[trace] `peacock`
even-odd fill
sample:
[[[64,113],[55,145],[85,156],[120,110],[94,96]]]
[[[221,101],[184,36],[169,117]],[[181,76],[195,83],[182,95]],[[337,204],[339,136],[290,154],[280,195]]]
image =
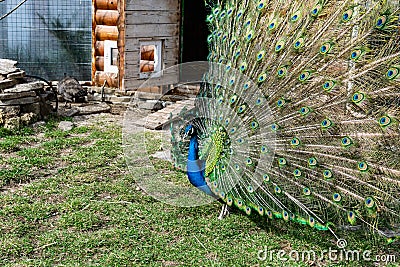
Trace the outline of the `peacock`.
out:
[[[209,69],[205,74],[193,110],[183,110],[170,125],[173,161],[176,167],[185,170],[192,185],[230,207],[271,220],[277,219],[335,233],[336,229],[361,228],[393,239],[400,235],[400,15],[399,4],[384,0],[328,0],[306,1],[266,0],[220,0],[206,2],[210,12],[207,18],[210,34],[208,38],[209,50]],[[221,214],[226,214],[226,205]]]

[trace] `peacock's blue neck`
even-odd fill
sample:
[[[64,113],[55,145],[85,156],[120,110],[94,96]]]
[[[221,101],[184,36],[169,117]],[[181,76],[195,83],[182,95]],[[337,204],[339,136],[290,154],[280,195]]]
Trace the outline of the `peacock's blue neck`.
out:
[[[215,196],[210,189],[206,183],[205,178],[205,162],[199,159],[198,153],[199,151],[198,143],[198,139],[197,135],[193,135],[190,140],[189,147],[188,159],[187,164],[187,173],[188,179],[192,185],[193,185],[208,195],[215,197]]]
[[[198,139],[197,135],[193,135],[190,140],[189,147],[188,160],[197,160],[198,158]]]

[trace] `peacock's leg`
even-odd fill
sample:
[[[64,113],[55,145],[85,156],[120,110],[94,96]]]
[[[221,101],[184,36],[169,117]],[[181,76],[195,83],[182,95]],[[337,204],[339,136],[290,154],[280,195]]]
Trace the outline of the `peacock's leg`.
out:
[[[228,216],[229,216],[230,212],[229,210],[229,206],[226,204],[225,203],[222,207],[220,214],[218,217],[218,220],[221,220]]]

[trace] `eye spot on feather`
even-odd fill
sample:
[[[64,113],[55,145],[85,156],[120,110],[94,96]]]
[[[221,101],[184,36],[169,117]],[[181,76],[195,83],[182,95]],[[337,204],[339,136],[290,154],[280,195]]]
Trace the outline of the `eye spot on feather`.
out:
[[[329,180],[332,179],[333,176],[332,171],[327,169],[328,170],[324,170],[323,175],[323,176],[325,180]]]
[[[271,130],[275,132],[275,131],[279,130],[279,128],[278,124],[275,123],[271,125]]]
[[[332,121],[328,119],[324,119],[321,123],[321,127],[324,129],[328,129],[329,128],[333,125]]]
[[[281,168],[282,167],[287,165],[287,160],[284,158],[279,158],[278,160],[278,164]]]
[[[341,202],[342,198],[342,196],[338,193],[334,193],[333,196],[333,200],[336,202]]]
[[[379,119],[379,123],[382,128],[386,128],[388,126],[392,123],[392,119],[388,116],[384,116]]]
[[[375,207],[375,202],[373,198],[371,197],[367,197],[365,200],[365,205],[367,208],[371,208]]]
[[[276,194],[281,194],[282,192],[281,188],[279,186],[275,186],[274,190]]]
[[[303,189],[303,194],[306,196],[310,196],[311,194],[311,190],[310,189],[306,187],[306,188]]]
[[[315,219],[313,217],[309,217],[308,223],[310,227],[314,227],[315,225]]]
[[[341,145],[344,147],[348,147],[353,144],[353,142],[351,138],[347,136],[346,136],[342,138],[341,141]]]
[[[317,159],[314,157],[312,157],[308,159],[308,164],[310,168],[313,168],[317,166],[318,164]]]
[[[354,212],[353,211],[349,211],[347,214],[348,221],[352,224],[355,224],[356,220],[356,216]]]
[[[301,170],[297,169],[296,168],[293,172],[293,175],[297,178],[301,177],[302,175],[302,174]]]
[[[290,143],[291,143],[291,146],[296,147],[300,146],[301,143],[299,138],[296,137],[292,139]]]
[[[358,166],[358,170],[361,172],[365,172],[368,171],[369,166],[368,165],[366,162],[359,162],[357,168]]]
[[[391,67],[386,73],[386,78],[390,80],[393,80],[399,77],[400,75],[400,66],[393,66],[395,67]]]
[[[300,114],[304,116],[308,115],[311,111],[312,110],[308,107],[302,107],[299,112],[300,112]]]
[[[357,104],[361,103],[365,98],[365,95],[364,94],[360,92],[357,92],[353,94],[352,101]]]
[[[265,182],[269,182],[270,180],[270,178],[268,174],[264,174],[263,177],[263,181]]]
[[[378,17],[376,21],[375,27],[378,29],[383,29],[387,22],[387,16],[385,15]]]

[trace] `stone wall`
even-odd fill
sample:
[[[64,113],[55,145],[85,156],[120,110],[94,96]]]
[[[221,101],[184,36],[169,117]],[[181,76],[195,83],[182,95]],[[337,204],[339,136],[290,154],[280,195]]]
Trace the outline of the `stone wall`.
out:
[[[38,120],[46,118],[52,111],[52,106],[49,100],[53,93],[44,91],[44,84],[38,81],[32,82],[27,82],[24,71],[16,67],[17,62],[0,58],[0,126],[9,129],[15,129],[25,125],[28,125]]]

